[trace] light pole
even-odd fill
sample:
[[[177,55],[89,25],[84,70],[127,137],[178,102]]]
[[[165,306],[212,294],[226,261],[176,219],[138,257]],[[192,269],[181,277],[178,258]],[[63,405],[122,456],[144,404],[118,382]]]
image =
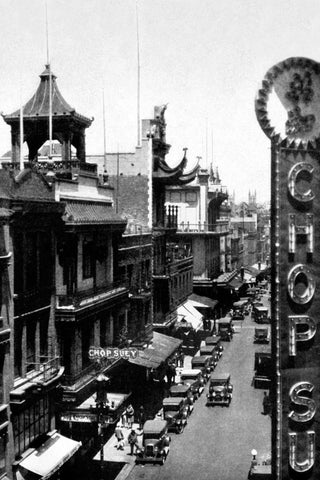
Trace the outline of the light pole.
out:
[[[96,378],[97,387],[96,402],[97,421],[98,427],[98,433],[100,441],[100,476],[103,480],[103,474],[104,452],[104,429],[103,431],[104,423],[103,416],[107,414],[109,410],[108,400],[107,395],[106,384],[110,379],[101,373]]]

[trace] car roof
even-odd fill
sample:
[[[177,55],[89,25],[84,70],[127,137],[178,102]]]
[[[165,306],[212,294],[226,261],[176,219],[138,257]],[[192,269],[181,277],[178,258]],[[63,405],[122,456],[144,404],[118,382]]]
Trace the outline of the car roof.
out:
[[[205,343],[208,345],[212,344],[213,345],[217,343],[221,340],[221,336],[215,335],[214,336],[210,336],[205,339]]]
[[[262,326],[258,327],[255,327],[255,331],[267,331],[269,330],[268,326]]]
[[[167,404],[171,405],[172,404],[177,405],[181,404],[180,403],[185,401],[185,398],[183,397],[168,397],[164,399],[163,400],[163,405],[167,405]]]
[[[180,374],[180,376],[188,375],[189,376],[196,376],[200,374],[201,374],[201,370],[197,369],[183,369]]]
[[[202,354],[202,352],[208,352],[212,353],[215,349],[215,346],[213,345],[205,345],[201,347],[200,348],[200,354]]]
[[[203,364],[207,361],[211,359],[213,357],[206,355],[200,355],[202,356],[197,356],[192,358],[192,364],[199,364],[197,363]]]
[[[215,372],[211,374],[210,379],[210,380],[219,381],[217,380],[226,381],[231,378],[229,373],[215,373]]]
[[[144,425],[143,430],[144,434],[147,434],[158,433],[166,429],[167,429],[168,425],[167,421],[160,419],[155,419],[151,420],[147,420]]]
[[[179,392],[185,392],[189,390],[190,388],[190,386],[185,384],[177,384],[179,385],[175,385],[171,386],[170,391],[170,392],[174,393]]]
[[[231,323],[232,322],[232,318],[230,317],[226,317],[222,318],[215,321],[219,324],[227,323]]]

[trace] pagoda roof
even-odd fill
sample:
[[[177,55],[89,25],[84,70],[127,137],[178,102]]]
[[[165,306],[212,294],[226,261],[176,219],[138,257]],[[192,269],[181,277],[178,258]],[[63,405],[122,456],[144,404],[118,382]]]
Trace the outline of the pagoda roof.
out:
[[[35,93],[32,97],[23,107],[23,112],[24,120],[45,117],[49,117],[49,106],[50,84],[49,79],[51,74],[52,83],[51,87],[52,109],[52,118],[61,117],[68,117],[74,119],[79,123],[87,127],[92,123],[92,120],[76,112],[74,108],[70,106],[61,94],[57,85],[56,80],[57,77],[51,72],[50,65],[46,65],[45,69],[40,76],[41,81]],[[7,123],[12,123],[9,121],[17,121],[20,116],[20,109],[8,115],[2,115]]]
[[[185,173],[185,168],[187,164],[186,152],[181,161],[177,166],[173,167],[169,166],[164,159],[158,159],[156,169],[153,174],[153,178],[158,181],[165,184],[170,185],[181,185],[186,184],[192,182],[195,178],[197,174],[199,167],[199,162],[189,171]]]

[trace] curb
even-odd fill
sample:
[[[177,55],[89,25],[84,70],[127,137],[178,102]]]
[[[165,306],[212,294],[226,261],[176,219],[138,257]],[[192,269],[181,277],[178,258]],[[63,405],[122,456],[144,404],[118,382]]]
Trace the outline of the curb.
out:
[[[116,480],[125,480],[131,472],[135,466],[135,463],[127,463],[121,470],[120,472],[115,479]]]

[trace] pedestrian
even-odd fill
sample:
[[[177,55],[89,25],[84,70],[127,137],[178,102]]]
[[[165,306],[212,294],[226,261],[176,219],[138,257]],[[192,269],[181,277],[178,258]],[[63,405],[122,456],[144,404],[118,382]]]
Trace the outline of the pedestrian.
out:
[[[126,412],[127,428],[132,428],[134,421],[134,409],[132,405],[130,404],[127,408]]]
[[[138,415],[139,429],[142,430],[145,420],[145,414],[144,407],[141,405],[138,412]]]
[[[121,416],[121,423],[123,428],[126,428],[127,424],[126,419],[126,411],[124,411]]]
[[[121,422],[118,422],[115,429],[115,436],[117,440],[117,449],[120,450],[124,450],[124,436],[122,428]]]
[[[270,412],[271,408],[269,394],[268,396],[267,392],[264,392],[263,405],[263,413],[264,415],[268,415]]]
[[[133,455],[134,453],[134,447],[136,447],[136,454],[138,449],[139,451],[138,439],[137,435],[135,431],[136,430],[131,430],[128,437],[128,442],[130,446],[130,455]]]

